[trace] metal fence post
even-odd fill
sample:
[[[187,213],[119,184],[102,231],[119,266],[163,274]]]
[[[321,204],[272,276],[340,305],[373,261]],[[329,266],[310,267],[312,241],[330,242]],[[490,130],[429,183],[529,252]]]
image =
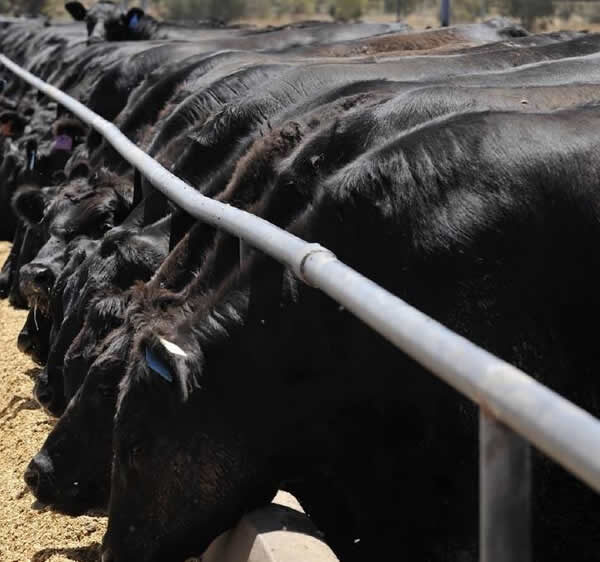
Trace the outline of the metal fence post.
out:
[[[531,456],[528,442],[480,408],[480,562],[531,562]]]
[[[440,14],[441,24],[442,27],[446,27],[450,25],[451,11],[450,0],[441,0],[441,10]]]

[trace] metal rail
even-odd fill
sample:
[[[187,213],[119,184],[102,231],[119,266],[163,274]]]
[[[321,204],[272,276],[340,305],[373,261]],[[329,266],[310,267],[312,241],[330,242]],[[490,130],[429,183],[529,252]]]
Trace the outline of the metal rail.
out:
[[[128,161],[168,198],[191,215],[226,231],[291,268],[299,278],[327,294],[404,352],[480,406],[481,417],[480,444],[480,504],[481,558],[484,562],[527,562],[530,558],[529,533],[530,471],[529,446],[520,435],[596,490],[600,492],[600,421],[527,375],[440,324],[339,261],[330,251],[317,244],[310,244],[254,215],[203,196],[163,167],[127,139],[116,127],[61,91],[40,80],[0,54],[0,63],[29,84],[61,104],[103,136]]]
[[[450,25],[451,13],[451,0],[441,0],[440,13],[440,21],[441,27],[447,27]]]

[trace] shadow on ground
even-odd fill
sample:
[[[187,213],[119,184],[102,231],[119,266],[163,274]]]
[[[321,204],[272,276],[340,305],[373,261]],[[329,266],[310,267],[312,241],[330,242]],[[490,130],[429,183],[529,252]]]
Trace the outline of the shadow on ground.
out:
[[[16,395],[11,400],[7,406],[0,411],[0,420],[5,421],[13,420],[22,410],[35,410],[40,408],[36,401],[31,398]]]
[[[31,562],[45,562],[55,555],[59,555],[75,562],[99,562],[100,558],[100,544],[95,542],[86,547],[70,548],[49,548],[43,549],[35,553],[31,559]]]

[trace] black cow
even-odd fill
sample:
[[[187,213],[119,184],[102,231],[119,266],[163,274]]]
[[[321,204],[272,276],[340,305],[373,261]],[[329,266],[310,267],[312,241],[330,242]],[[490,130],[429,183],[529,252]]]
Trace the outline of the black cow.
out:
[[[227,236],[219,236],[213,248],[214,230],[198,222],[179,243],[146,287],[137,287],[130,292],[99,296],[89,307],[85,323],[75,341],[71,334],[59,339],[72,343],[65,357],[63,371],[52,378],[54,393],[60,389],[56,381],[63,375],[67,400],[73,398],[61,420],[29,467],[26,479],[37,497],[52,504],[57,509],[76,514],[93,507],[105,507],[108,500],[110,462],[111,420],[115,412],[117,387],[125,372],[126,360],[136,325],[151,321],[160,324],[170,317],[172,324],[183,315],[190,314],[195,302],[203,299],[206,292],[220,282],[240,261],[238,241]],[[257,141],[249,152],[238,164],[235,175],[219,199],[244,207],[254,206],[255,212],[268,213],[271,207],[262,200],[271,201],[277,174],[277,163],[290,154],[306,134],[344,114],[377,101],[378,97],[374,93],[349,95],[271,131]],[[81,459],[77,444],[92,434],[97,436],[94,454]],[[290,199],[292,188],[284,185],[280,197],[299,212],[299,207],[308,200],[298,197]],[[100,495],[89,496],[85,490],[99,487],[106,492],[99,506],[89,501],[99,501]],[[282,223],[289,222],[291,214],[277,205],[276,218]],[[124,322],[123,326],[107,335],[106,330]],[[103,400],[97,401],[99,383],[102,387]],[[76,494],[71,484],[74,480],[79,483]],[[110,279],[113,288],[119,286],[116,279]],[[102,482],[96,481],[100,472],[105,477]],[[87,471],[88,463],[93,463],[94,469]]]
[[[247,109],[238,108],[231,108],[231,113],[236,116],[224,114],[220,116],[209,125],[211,127],[218,127],[223,130],[218,135],[223,135],[230,126],[223,127],[221,122],[232,121],[236,124],[233,131],[236,135],[240,135],[240,126],[242,132],[248,131],[248,125],[243,125],[243,121],[248,120],[243,114],[245,111],[250,119],[250,126],[252,121],[251,114],[257,114],[266,115],[281,108],[279,98],[285,98],[290,102],[290,97],[299,94],[291,92],[290,83],[294,83],[298,82],[297,89],[300,89],[300,83],[307,84],[314,88],[320,83],[317,77],[320,73],[327,74],[329,79],[332,79],[335,74],[342,70],[338,65],[330,68],[324,67],[318,67],[318,72],[304,72],[300,71],[291,76],[286,77],[279,92],[275,89],[273,98],[266,97],[263,102],[258,98],[248,100],[247,104]],[[579,39],[568,42],[568,50],[572,51],[577,49],[587,51],[593,51],[597,48],[593,40],[589,40],[583,41]],[[552,58],[564,54],[567,47],[558,46],[558,49],[553,45],[538,48],[541,49],[546,49],[546,51],[536,51],[536,56],[550,57]],[[198,160],[199,154],[193,145],[184,156],[179,169],[185,170],[187,160],[189,166],[193,163],[195,164]],[[214,135],[209,131],[201,131],[200,134],[202,152],[206,152],[206,141],[203,139]],[[216,148],[221,151],[220,145],[226,144],[230,147],[235,146],[230,140],[226,143],[223,139],[218,139],[211,140],[211,143],[217,143]],[[347,80],[352,79],[346,68],[344,74],[339,74],[336,80]],[[359,65],[363,69],[358,72],[364,72],[368,75],[372,73],[368,66]],[[194,174],[183,174],[191,180],[197,180],[198,176]],[[385,74],[385,69],[381,68],[377,69],[373,67],[372,71],[377,73],[382,72]],[[481,84],[485,79],[482,77],[473,79],[470,82],[477,81]],[[559,74],[558,80],[566,80],[565,74]],[[537,69],[532,68],[524,71],[533,74]],[[579,72],[573,60],[572,66],[575,70],[575,75]],[[525,61],[524,53],[520,53],[520,60]],[[438,72],[439,63],[436,63],[436,68],[435,72]],[[215,160],[214,163],[217,164],[222,160]],[[582,65],[588,62],[582,60]],[[443,73],[448,73],[447,68]],[[513,79],[518,77],[516,73]],[[273,87],[277,88],[277,82]],[[542,71],[541,66],[538,72]],[[382,67],[384,65],[374,65]],[[499,82],[502,78],[498,77]],[[554,82],[558,81],[555,77]],[[546,66],[553,66],[549,64]]]
[[[169,243],[170,217],[168,217],[141,229],[130,223],[125,223],[105,236],[97,248],[87,256],[70,276],[65,288],[69,290],[69,295],[54,294],[51,302],[62,302],[61,318],[57,318],[47,363],[34,389],[34,396],[47,412],[54,416],[61,415],[68,402],[64,394],[63,371],[65,355],[76,338],[84,322],[89,308],[100,291],[105,291],[112,288],[124,290],[133,285],[136,281],[149,279],[168,253]]]
[[[135,280],[146,280],[152,271],[148,266],[153,263],[155,268],[160,264],[150,260],[141,260],[143,254],[132,252],[135,261],[124,261],[110,249],[110,245],[107,240],[94,256],[90,257],[77,273],[80,299],[73,306],[58,334],[48,361],[47,375],[37,387],[36,396],[41,392],[45,397],[53,396],[51,404],[39,400],[48,411],[60,414],[66,403],[63,396],[63,361],[65,354],[82,327],[87,306],[94,291],[107,288],[127,289]],[[258,142],[253,150],[236,165],[243,146],[251,146],[250,142],[231,147],[236,151],[227,157],[229,164],[200,188],[208,195],[219,195],[227,185],[227,181],[237,166],[238,172],[232,177],[231,184],[222,195],[225,200],[244,206],[252,204],[274,175],[273,162],[264,159],[264,154],[270,154],[270,159],[282,157],[282,149],[291,150],[302,136],[297,130],[298,124],[293,122],[271,131]],[[377,100],[376,91],[381,88],[383,95],[387,95],[387,84],[383,82],[364,82],[332,91],[296,111],[296,117],[302,116],[303,127],[308,131],[331,121],[337,116]],[[142,270],[146,273],[141,277],[134,277]],[[240,185],[244,177],[248,178],[245,185]],[[81,351],[74,351],[75,356],[82,356]],[[257,180],[263,174],[267,174],[262,181]],[[72,394],[66,397],[68,401]]]
[[[50,126],[47,113],[37,119],[32,108],[27,120],[18,112],[3,112],[0,116],[1,132],[7,137],[4,143],[0,167],[0,239],[12,240],[16,229],[16,221],[10,202],[18,186],[25,183],[41,186],[49,186],[56,183],[56,174],[62,171],[73,150],[82,143],[85,135],[85,129],[78,121],[70,119],[61,119]],[[23,134],[27,129],[27,134]]]
[[[311,196],[314,186],[373,144],[427,119],[466,108],[513,107],[528,110],[580,103],[596,98],[595,86],[586,86],[532,89],[527,91],[530,104],[521,104],[525,92],[520,89],[423,89],[412,94],[395,96],[388,83],[376,82],[353,86],[362,93],[344,96],[341,89],[333,97],[340,100],[303,116],[308,129],[316,129],[286,163],[275,173],[276,157],[281,158],[295,145],[294,136],[286,133],[280,139],[293,141],[282,154],[278,129],[258,141],[239,163],[228,191],[222,198],[243,206],[254,200],[252,185],[261,186],[276,181],[267,206],[261,206],[260,213],[275,223],[286,225]],[[117,339],[123,347],[117,352],[113,343],[111,352],[99,364],[93,366],[94,376],[79,394],[75,395],[94,359],[104,353],[105,326],[113,327],[123,321],[122,298],[129,300],[129,296],[117,297],[111,296],[106,303],[100,298],[90,311],[77,339],[74,332],[66,332],[62,339],[68,342],[75,340],[67,352],[62,370],[52,377],[52,394],[61,396],[63,381],[67,401],[75,396],[64,421],[51,435],[41,454],[64,459],[64,463],[52,462],[53,472],[41,481],[53,481],[52,492],[45,488],[45,498],[66,493],[58,482],[88,482],[86,474],[95,475],[89,464],[108,466],[110,449],[97,450],[95,456],[82,458],[73,444],[92,435],[106,434],[111,428],[96,421],[106,417],[105,411],[93,416],[94,406],[95,381],[102,380],[104,389],[111,383],[115,389],[124,372],[127,352],[136,327],[156,313],[163,325],[176,319],[181,320],[185,310],[193,310],[192,295],[202,295],[207,288],[204,280],[188,287],[183,297],[163,294],[157,310],[146,295],[143,307],[135,298],[127,313],[135,316]],[[178,267],[165,263],[150,285],[179,291],[190,280],[190,272],[202,258],[203,252],[199,250],[184,258],[174,253],[172,260]],[[225,246],[219,249],[223,262],[236,262],[238,256]],[[103,373],[101,365],[108,363],[115,367],[118,357],[122,358],[120,372]],[[65,437],[68,431],[77,436],[74,441]],[[104,408],[115,404],[105,401],[99,404]],[[67,349],[60,347],[59,360]],[[195,237],[194,247],[203,247]]]
[[[476,409],[322,294],[259,259],[240,280],[234,279],[194,316],[168,332],[140,327],[129,360],[129,371],[119,397],[115,431],[109,527],[104,542],[104,561],[117,562],[134,558],[144,562],[182,559],[202,552],[212,540],[248,510],[268,503],[277,487],[318,471],[330,475],[333,490],[341,490],[354,516],[357,543],[343,559],[394,558],[400,541],[405,554],[436,560],[476,557],[477,486]],[[342,260],[452,328],[513,363],[597,414],[596,358],[592,329],[600,304],[597,289],[600,261],[593,249],[599,234],[600,198],[596,187],[600,150],[595,131],[600,123],[600,110],[592,107],[553,114],[474,113],[455,116],[407,132],[364,154],[319,186],[312,207],[297,223],[293,231],[329,246]],[[592,560],[598,547],[598,498],[536,456],[534,512],[541,515],[533,532],[537,558]],[[376,250],[385,242],[387,260]],[[281,289],[273,294],[271,277]]]
[[[98,244],[99,240],[78,238],[68,244],[65,253],[65,264],[52,289],[49,301],[49,310],[45,311],[39,310],[35,307],[29,312],[26,322],[18,336],[17,344],[21,351],[31,356],[32,360],[41,365],[46,365],[50,349],[50,344],[56,339],[57,333],[63,319],[63,309],[75,296],[72,289],[68,284],[70,278],[77,269]]]
[[[287,71],[282,79],[263,96],[255,93],[236,108],[233,103],[221,113],[194,131],[194,144],[178,166],[187,176],[204,180],[203,190],[209,183],[212,193],[217,193],[224,186],[234,169],[235,162],[243,154],[246,143],[254,137],[269,118],[274,119],[298,103],[313,104],[313,96],[323,93],[323,83],[329,70],[333,84],[351,85],[358,77],[369,78],[384,75],[391,67],[360,66],[356,75],[341,66],[317,67],[308,72]],[[397,76],[444,76],[453,71],[443,67],[450,59],[427,64],[409,64],[398,70]],[[462,70],[505,68],[514,64],[515,55],[507,52],[499,55],[498,62],[488,62],[483,56],[478,60],[464,58],[455,68]],[[552,53],[540,52],[523,53],[521,61],[529,61],[564,56],[565,51],[556,50]],[[581,44],[584,52],[595,52],[597,48],[593,41]],[[210,166],[197,171],[198,154],[203,156]],[[91,298],[81,300],[81,310],[86,310]],[[263,112],[257,120],[252,117],[252,111]],[[93,296],[91,289],[83,293],[88,297]],[[321,163],[318,158],[312,165],[317,168]],[[217,169],[224,163],[231,168]],[[220,177],[215,180],[215,171],[219,171]],[[267,99],[274,94],[274,101]],[[104,84],[108,84],[111,80],[105,79]],[[81,326],[84,315],[79,320]],[[116,309],[120,315],[122,309]],[[96,99],[103,97],[96,94]],[[344,76],[344,70],[349,77]],[[110,297],[106,302],[111,303]]]
[[[183,176],[193,182],[197,182],[207,179],[210,171],[205,168],[200,176],[196,164],[201,157],[213,167],[221,166],[220,181],[227,181],[227,168],[223,166],[223,158],[228,158],[230,162],[235,162],[231,150],[236,148],[235,141],[253,130],[270,115],[284,109],[287,104],[296,103],[317,91],[326,79],[331,83],[351,83],[352,79],[395,73],[401,77],[408,69],[405,62],[386,65],[353,65],[350,73],[347,65],[319,65],[313,68],[285,71],[285,65],[280,69],[274,69],[275,74],[284,71],[281,79],[270,84],[270,92],[260,95],[248,96],[243,104],[231,105],[204,125],[192,136],[199,141],[188,147],[177,166]],[[533,49],[528,54],[522,49],[518,59],[523,62],[537,58],[553,58],[563,55],[566,49],[593,52],[597,48],[596,41],[576,39],[568,43],[568,47],[549,45]],[[447,66],[437,61],[431,70],[435,76],[440,72],[444,75],[449,72]],[[458,68],[471,68],[481,65],[482,57],[480,62],[464,60],[458,64]],[[510,57],[506,52],[494,66],[499,67],[508,64]],[[208,152],[213,152],[210,159],[204,157]],[[421,69],[421,74],[427,70]],[[483,76],[479,81],[484,82]]]

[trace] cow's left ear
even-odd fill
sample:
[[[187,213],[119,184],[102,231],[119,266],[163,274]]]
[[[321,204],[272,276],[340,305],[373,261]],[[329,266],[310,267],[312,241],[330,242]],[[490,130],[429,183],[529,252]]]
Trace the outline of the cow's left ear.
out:
[[[145,352],[145,359],[148,367],[157,375],[168,383],[173,383],[172,367],[162,359],[160,355],[156,351],[149,347],[146,347]]]
[[[65,8],[73,18],[73,19],[77,21],[84,21],[87,14],[87,10],[79,1],[75,1],[65,3]]]
[[[132,30],[136,29],[140,21],[145,14],[145,12],[141,9],[136,7],[130,9],[125,16],[125,23],[128,28]]]
[[[36,225],[42,220],[48,202],[48,198],[42,190],[37,187],[30,186],[26,186],[16,191],[12,199],[13,210],[17,216],[30,225]]]
[[[182,402],[186,401],[188,397],[190,389],[190,377],[189,368],[187,364],[188,354],[177,344],[164,338],[154,336],[144,344],[144,354],[147,366],[152,374],[170,384],[173,384],[179,393],[179,396]]]

